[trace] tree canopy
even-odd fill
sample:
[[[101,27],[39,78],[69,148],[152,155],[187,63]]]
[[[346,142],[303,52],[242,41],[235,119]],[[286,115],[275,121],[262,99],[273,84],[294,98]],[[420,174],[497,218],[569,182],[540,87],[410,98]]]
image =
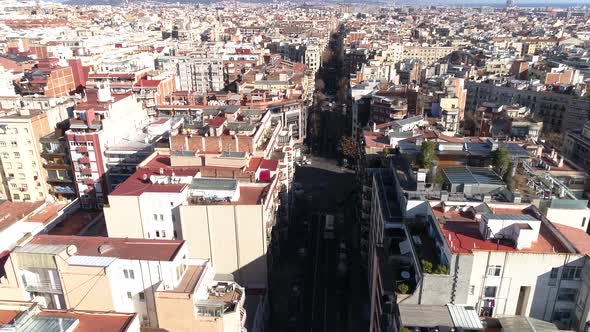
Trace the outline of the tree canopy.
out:
[[[353,139],[353,138],[349,136],[345,136],[341,138],[340,143],[342,151],[342,153],[347,159],[352,160],[356,160],[359,151],[359,147],[358,142]]]
[[[424,141],[421,146],[421,152],[420,157],[419,159],[422,166],[426,168],[430,168],[436,156],[435,147],[435,143],[431,141]]]
[[[508,170],[511,160],[510,155],[508,151],[505,147],[501,147],[491,152],[491,164],[494,169],[500,176],[504,176]]]

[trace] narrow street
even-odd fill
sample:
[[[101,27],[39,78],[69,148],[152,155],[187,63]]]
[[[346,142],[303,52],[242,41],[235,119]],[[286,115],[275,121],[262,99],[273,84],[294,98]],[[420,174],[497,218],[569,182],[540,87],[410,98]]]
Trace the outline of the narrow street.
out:
[[[358,193],[354,171],[339,166],[340,154],[338,147],[341,137],[349,134],[350,128],[344,108],[347,100],[340,100],[343,94],[337,92],[345,75],[341,54],[341,36],[335,33],[330,43],[332,56],[318,73],[318,78],[325,82],[325,87],[311,111],[307,145],[311,148],[311,155],[306,156],[312,164],[296,167],[294,183],[299,189],[295,199],[289,224],[280,233],[280,261],[276,261],[275,273],[270,272],[273,286],[273,304],[272,331],[323,332],[348,331],[355,332],[368,330],[368,298],[367,281],[360,264],[359,227],[354,208],[358,200]],[[326,238],[326,213],[335,216],[333,238]]]

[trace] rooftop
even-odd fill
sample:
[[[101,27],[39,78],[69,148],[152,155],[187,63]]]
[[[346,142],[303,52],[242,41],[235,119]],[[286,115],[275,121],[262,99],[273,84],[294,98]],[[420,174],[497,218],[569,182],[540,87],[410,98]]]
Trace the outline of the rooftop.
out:
[[[543,253],[569,253],[569,251],[546,224],[542,223],[541,224],[537,241],[532,242],[532,246],[529,248],[518,249],[511,245],[502,241],[484,240],[480,233],[479,226],[479,222],[473,214],[468,211],[463,211],[456,209],[445,212],[438,206],[432,208],[436,217],[440,228],[452,252],[458,254],[467,254],[477,251],[497,251]],[[489,205],[494,215],[510,215],[511,217],[522,216],[523,220],[526,218],[535,218],[530,208],[530,205],[519,205],[515,204],[511,207],[503,206],[499,208]]]
[[[47,233],[53,235],[79,235],[81,231],[89,225],[94,220],[98,217],[100,213],[95,211],[90,211],[78,210],[66,218]]]
[[[122,259],[137,260],[149,260],[172,261],[185,242],[181,240],[136,239],[126,238],[92,237],[78,236],[37,235],[26,245],[19,250],[27,253],[27,249],[35,245],[66,246],[75,245],[77,249],[76,256],[109,257],[114,257]]]
[[[68,331],[77,332],[126,331],[134,319],[136,314],[132,313],[102,312],[93,311],[71,310],[67,311],[61,310],[52,310],[42,309],[32,302],[10,301],[0,301],[0,329],[3,327],[16,327],[18,331],[27,332],[57,332]]]
[[[136,314],[132,313],[101,312],[87,311],[82,311],[78,310],[74,311],[48,310],[45,310],[38,314],[39,317],[50,317],[76,319],[78,320],[78,324],[74,331],[75,332],[82,332],[121,331],[126,331],[129,326],[132,322]]]
[[[482,167],[476,167],[462,166],[458,167],[449,167],[443,168],[443,172],[451,184],[468,184],[491,185],[504,185],[504,183],[500,177],[493,171],[491,169]]]
[[[44,202],[19,202],[5,201],[0,204],[0,231],[10,226],[16,222],[22,219],[28,215],[41,206]]]
[[[183,277],[175,288],[170,290],[160,291],[166,293],[179,293],[188,294],[192,294],[205,269],[205,265],[189,265]]]

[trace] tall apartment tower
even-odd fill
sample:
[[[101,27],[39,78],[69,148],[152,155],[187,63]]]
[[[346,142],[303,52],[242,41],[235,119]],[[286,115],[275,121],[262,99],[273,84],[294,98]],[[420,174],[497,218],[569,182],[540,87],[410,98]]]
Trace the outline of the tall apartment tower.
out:
[[[506,8],[511,8],[515,7],[515,0],[507,0],[506,3]]]

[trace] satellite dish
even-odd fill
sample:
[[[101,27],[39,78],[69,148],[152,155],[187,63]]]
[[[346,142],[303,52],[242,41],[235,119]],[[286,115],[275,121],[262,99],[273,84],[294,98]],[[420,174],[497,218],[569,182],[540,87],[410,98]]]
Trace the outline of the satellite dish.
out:
[[[77,252],[77,247],[75,245],[72,245],[68,246],[66,250],[66,254],[69,256],[72,256],[76,254]]]
[[[153,185],[156,181],[155,176],[153,175],[152,174],[149,178],[150,181]]]

